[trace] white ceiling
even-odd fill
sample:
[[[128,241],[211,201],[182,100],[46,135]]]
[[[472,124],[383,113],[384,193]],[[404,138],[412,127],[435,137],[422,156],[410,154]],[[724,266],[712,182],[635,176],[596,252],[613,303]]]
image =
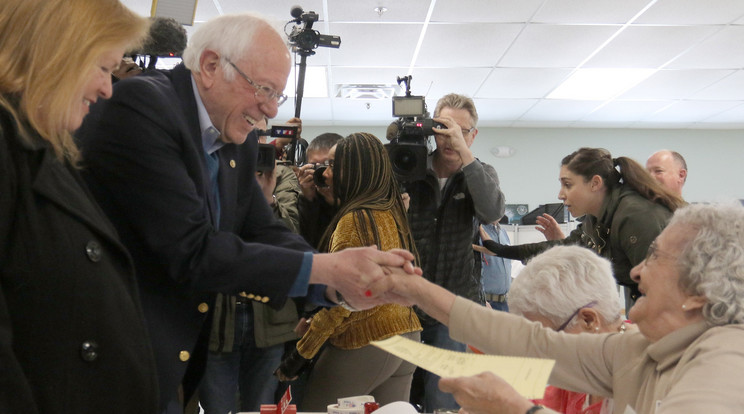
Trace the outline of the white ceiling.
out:
[[[194,25],[219,14],[251,10],[279,20],[290,21],[290,8],[296,4],[321,16],[314,28],[323,34],[341,36],[341,49],[319,48],[306,64],[327,68],[329,96],[334,96],[338,84],[395,84],[397,76],[411,74],[413,95],[426,95],[430,111],[439,97],[452,91],[475,97],[482,127],[566,127],[744,129],[744,0],[259,0],[198,0]],[[607,101],[546,100],[546,96],[578,68],[654,68],[658,72],[636,86]],[[390,101],[304,97],[301,116],[307,125],[387,125],[392,119]],[[123,0],[124,4],[142,15],[150,15],[151,0]],[[295,113],[291,100],[281,108],[277,119],[287,119]],[[374,9],[381,6],[389,9],[380,16]]]

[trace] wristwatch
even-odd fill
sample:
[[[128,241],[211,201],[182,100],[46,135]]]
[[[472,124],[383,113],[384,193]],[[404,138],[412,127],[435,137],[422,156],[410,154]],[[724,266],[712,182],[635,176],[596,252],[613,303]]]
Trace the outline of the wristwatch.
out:
[[[342,294],[337,290],[336,291],[336,300],[339,306],[340,306],[352,312],[355,312],[359,310],[355,308],[348,304]]]

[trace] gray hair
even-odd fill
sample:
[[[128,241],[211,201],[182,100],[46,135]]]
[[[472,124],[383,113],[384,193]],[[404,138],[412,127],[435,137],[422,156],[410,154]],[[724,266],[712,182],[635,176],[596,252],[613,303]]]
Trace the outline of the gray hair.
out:
[[[254,47],[254,37],[262,29],[269,28],[275,31],[278,36],[282,37],[275,23],[256,13],[246,12],[247,13],[228,14],[219,16],[199,25],[191,37],[183,54],[184,65],[193,72],[200,72],[199,63],[202,53],[206,50],[211,50],[217,52],[223,57],[233,62],[251,55],[251,51]],[[220,62],[226,81],[231,82],[235,76],[235,72],[228,69],[229,62],[222,58]]]
[[[671,220],[668,227],[678,225],[693,229],[696,233],[688,243],[678,258],[678,264],[680,268],[680,286],[687,294],[704,296],[708,301],[701,310],[705,319],[710,325],[740,324],[744,323],[744,208],[738,203],[710,205],[694,204],[677,210]]]
[[[562,325],[579,309],[595,301],[593,308],[609,323],[615,322],[621,318],[622,308],[615,280],[612,273],[610,262],[586,248],[577,246],[556,246],[533,258],[519,274],[512,284],[509,293],[508,301],[510,312],[520,315],[527,313],[537,314],[547,319],[556,327]],[[579,322],[574,318],[566,327],[570,327]]]
[[[446,108],[466,110],[471,116],[473,123],[472,127],[476,127],[478,122],[478,114],[473,99],[469,97],[459,94],[451,93],[439,99],[434,112],[434,117],[438,117],[440,114],[442,109]]]
[[[327,132],[319,135],[310,142],[306,150],[306,152],[323,150],[328,151],[340,140],[344,138],[340,134]]]

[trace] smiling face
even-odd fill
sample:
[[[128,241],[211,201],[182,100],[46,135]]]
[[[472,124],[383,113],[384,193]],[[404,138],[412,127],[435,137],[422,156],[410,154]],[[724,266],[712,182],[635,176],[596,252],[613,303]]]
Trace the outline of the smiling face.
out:
[[[695,232],[688,227],[678,224],[667,227],[656,239],[649,249],[650,253],[646,259],[631,270],[631,278],[637,282],[642,295],[630,310],[629,317],[646,337],[653,342],[673,331],[689,323],[687,313],[682,309],[682,305],[688,303],[690,296],[683,291],[679,284],[680,272],[677,262],[678,255],[683,252],[687,243],[694,237]]]
[[[225,57],[206,49],[200,60],[200,73],[194,74],[201,97],[213,124],[221,133],[221,139],[227,143],[242,144],[247,136],[260,120],[264,118],[270,119],[276,116],[278,107],[276,99],[263,98],[256,96],[256,87],[243,78],[231,65],[223,65]],[[257,33],[251,53],[255,58],[238,58],[231,60],[234,65],[256,84],[271,88],[279,94],[284,90],[290,68],[290,55],[281,38],[269,28],[263,28]],[[233,71],[233,81],[227,81],[225,71]]]
[[[571,171],[565,165],[560,168],[559,180],[561,185],[558,197],[564,204],[573,217],[579,217],[586,214],[597,215],[601,208],[604,197],[606,191],[598,175],[587,181],[583,176],[576,174]]]
[[[82,123],[85,116],[89,113],[90,105],[96,102],[98,98],[109,99],[112,94],[111,74],[118,66],[122,58],[125,49],[117,47],[110,50],[104,53],[98,58],[95,66],[91,68],[85,82],[71,106],[66,127],[68,131],[72,132],[79,128]]]

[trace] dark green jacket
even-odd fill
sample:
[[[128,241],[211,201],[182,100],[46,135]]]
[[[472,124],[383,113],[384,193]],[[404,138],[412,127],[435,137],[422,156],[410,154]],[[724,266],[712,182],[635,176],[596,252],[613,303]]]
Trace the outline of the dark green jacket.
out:
[[[586,215],[584,221],[563,240],[550,241],[514,246],[518,248],[518,257],[508,257],[523,260],[528,259],[556,245],[581,245],[591,249],[612,262],[614,275],[618,284],[630,287],[633,292],[637,294],[637,284],[630,279],[630,270],[644,259],[650,244],[664,228],[672,214],[668,208],[648,200],[629,187],[622,185],[609,191],[600,212],[599,216]]]

